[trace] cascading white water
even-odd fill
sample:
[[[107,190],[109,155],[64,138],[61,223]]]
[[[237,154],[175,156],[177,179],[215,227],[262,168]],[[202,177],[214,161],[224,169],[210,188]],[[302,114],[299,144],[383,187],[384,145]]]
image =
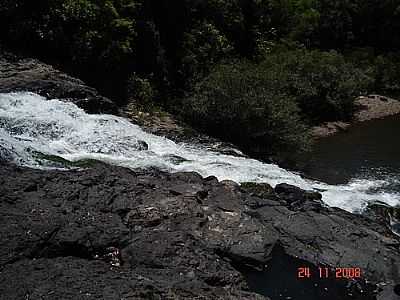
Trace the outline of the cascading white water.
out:
[[[0,95],[0,154],[7,155],[18,164],[37,168],[50,167],[43,164],[37,154],[55,155],[71,161],[86,159],[95,159],[130,168],[156,167],[170,172],[185,171],[193,171],[205,176],[215,175],[219,180],[229,179],[238,182],[266,182],[274,186],[279,183],[292,184],[308,190],[314,189],[321,190],[325,203],[351,211],[361,210],[368,202],[377,200],[393,205],[400,205],[400,194],[372,191],[389,183],[382,180],[353,180],[345,185],[331,185],[305,179],[298,175],[272,164],[268,164],[252,159],[226,155],[210,151],[198,145],[178,144],[165,138],[146,133],[139,127],[122,118],[110,115],[89,115],[75,105],[57,100],[49,100],[32,93],[9,93]],[[141,141],[148,143],[148,150],[141,147]],[[177,161],[176,156],[182,158]]]

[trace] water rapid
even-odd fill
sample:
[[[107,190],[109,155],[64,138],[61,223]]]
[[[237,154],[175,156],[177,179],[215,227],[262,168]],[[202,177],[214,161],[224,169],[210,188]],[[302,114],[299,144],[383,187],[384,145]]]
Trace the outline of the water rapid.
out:
[[[346,184],[332,185],[303,178],[299,175],[274,165],[247,158],[230,156],[211,151],[200,145],[178,144],[166,138],[146,133],[138,126],[131,123],[126,119],[111,115],[88,115],[74,104],[55,99],[49,100],[32,93],[9,93],[0,95],[0,158],[11,160],[20,165],[36,168],[49,168],[57,167],[43,157],[56,156],[71,161],[77,161],[85,159],[93,159],[131,168],[141,168],[154,167],[170,172],[193,171],[205,176],[215,175],[219,180],[229,179],[238,182],[266,182],[274,186],[279,183],[286,183],[298,186],[304,189],[321,191],[325,203],[351,211],[359,211],[370,201],[381,201],[391,205],[400,205],[400,197],[398,193],[384,191],[384,186],[392,184],[389,180],[359,179],[355,178]],[[149,146],[144,147],[144,142]]]

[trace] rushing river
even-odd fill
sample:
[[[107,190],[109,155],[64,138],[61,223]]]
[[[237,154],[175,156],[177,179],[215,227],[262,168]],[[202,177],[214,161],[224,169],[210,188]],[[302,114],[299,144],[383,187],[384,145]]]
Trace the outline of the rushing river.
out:
[[[215,175],[219,180],[228,179],[240,182],[267,182],[273,186],[283,182],[296,185],[304,189],[320,190],[327,205],[340,207],[350,211],[361,210],[368,202],[377,200],[393,205],[400,205],[400,192],[395,189],[386,189],[393,184],[391,176],[375,176],[373,171],[369,177],[355,171],[341,181],[332,180],[332,184],[305,179],[299,175],[274,165],[247,158],[230,156],[211,151],[198,145],[178,144],[165,138],[146,133],[139,127],[122,118],[110,115],[88,115],[74,104],[57,100],[49,100],[31,93],[0,94],[0,155],[21,165],[39,168],[47,168],[56,167],[50,161],[43,159],[43,154],[57,156],[67,160],[74,161],[85,159],[94,159],[131,168],[156,167],[169,172],[186,171],[195,171],[204,176]],[[352,164],[352,158],[348,155],[344,161],[338,155],[337,163],[324,167],[333,171],[338,166]],[[315,176],[325,180],[325,176]],[[149,146],[144,147],[143,141]],[[321,147],[321,153],[326,151]]]

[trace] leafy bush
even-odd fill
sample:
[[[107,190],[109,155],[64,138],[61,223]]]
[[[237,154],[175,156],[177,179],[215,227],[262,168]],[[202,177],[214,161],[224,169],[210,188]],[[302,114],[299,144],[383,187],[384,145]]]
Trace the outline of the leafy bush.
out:
[[[227,140],[232,141],[249,151],[263,156],[278,152],[282,153],[306,150],[309,144],[309,140],[306,127],[299,117],[297,106],[293,98],[283,93],[272,90],[266,85],[262,73],[258,72],[253,64],[245,62],[217,66],[208,77],[197,85],[193,96],[188,98],[183,105],[182,114],[191,122],[208,132]]]
[[[316,47],[322,49],[334,49],[339,50],[348,49],[354,47],[371,47],[386,51],[395,49],[400,46],[400,38],[398,34],[400,27],[399,17],[400,9],[399,1],[385,0],[353,0],[349,1],[337,0],[280,0],[280,6],[287,6],[290,12],[290,16],[287,20],[288,28],[287,36],[302,43],[308,47]]]
[[[38,5],[31,5],[25,1],[19,0],[15,7],[19,7],[16,17],[20,20],[10,19],[10,39],[19,44],[23,45],[28,42],[41,43],[44,50],[58,50],[52,55],[59,56],[67,56],[77,63],[85,62],[89,59],[98,59],[98,63],[110,59],[114,60],[105,63],[111,64],[118,61],[121,56],[132,53],[135,45],[136,31],[135,17],[140,7],[138,4],[134,9],[127,10],[126,5],[132,5],[133,1],[111,1],[71,0],[43,1]],[[24,40],[20,37],[28,38]]]
[[[124,85],[130,75],[135,72],[140,73],[157,58],[148,58],[148,54],[156,55],[161,52],[154,48],[160,46],[154,41],[156,33],[149,30],[148,23],[140,23],[144,8],[141,0],[57,0],[53,1],[47,0],[36,2],[21,0],[16,0],[14,5],[9,5],[7,10],[0,10],[0,21],[2,37],[9,45],[37,56],[47,61],[56,62],[99,88],[106,94],[111,94],[116,98],[122,98],[126,86]],[[162,73],[162,67],[153,63],[152,69],[146,71]],[[143,52],[145,57],[139,57]]]
[[[143,79],[134,74],[128,78],[127,87],[127,102],[133,104],[134,104],[143,110],[148,111],[152,111],[154,108],[154,89],[151,83],[148,79]]]
[[[195,27],[189,32],[184,34],[183,45],[183,53],[181,61],[181,66],[180,70],[182,78],[194,78],[208,73],[211,67],[225,56],[230,54],[233,50],[233,48],[226,37],[211,23],[206,23],[204,22]]]
[[[354,64],[346,62],[343,56],[333,51],[328,52],[300,50],[283,51],[279,49],[269,56],[257,67],[260,73],[263,73],[264,81],[269,84],[271,89],[278,90],[287,93],[293,97],[301,110],[302,114],[310,123],[317,124],[325,121],[348,120],[352,118],[354,110],[354,101],[356,97],[366,92],[371,84],[372,78],[368,77],[362,70],[357,68]]]
[[[371,80],[352,64],[346,62],[343,57],[335,52],[327,52],[300,50],[285,51],[281,49],[268,55],[265,60],[258,64],[242,61],[229,64],[223,64],[215,68],[207,78],[197,84],[192,95],[184,103],[182,113],[188,121],[210,133],[241,145],[246,151],[266,154],[305,151],[309,146],[308,126],[329,120],[349,120],[353,114],[355,97],[366,90]]]
[[[385,55],[381,55],[376,58],[374,66],[375,68],[375,77],[376,91],[383,93],[387,95],[396,97],[400,96],[400,53],[393,53]]]

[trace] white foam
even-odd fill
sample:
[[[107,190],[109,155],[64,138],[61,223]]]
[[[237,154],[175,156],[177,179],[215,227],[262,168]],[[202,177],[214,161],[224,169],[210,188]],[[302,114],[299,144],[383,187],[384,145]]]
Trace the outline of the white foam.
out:
[[[8,150],[18,164],[42,169],[43,165],[35,156],[34,151],[50,155],[56,155],[68,160],[75,161],[83,159],[96,159],[131,168],[137,168],[156,167],[170,172],[185,171],[194,171],[204,176],[214,175],[220,180],[228,179],[240,182],[266,182],[274,186],[279,183],[286,183],[295,185],[305,189],[315,189],[322,190],[323,199],[329,206],[336,206],[351,211],[362,209],[368,202],[376,200],[395,205],[400,204],[400,195],[394,193],[376,192],[371,191],[388,183],[381,180],[354,180],[345,185],[330,185],[323,183],[304,179],[299,175],[281,168],[276,165],[263,163],[257,160],[226,155],[210,151],[198,145],[177,144],[170,140],[165,138],[146,133],[139,127],[122,118],[110,115],[89,115],[75,105],[57,100],[48,100],[33,93],[9,93],[0,95],[0,146]],[[138,141],[144,141],[149,145],[148,150],[138,150]],[[185,161],[178,163],[170,156],[184,157]]]

